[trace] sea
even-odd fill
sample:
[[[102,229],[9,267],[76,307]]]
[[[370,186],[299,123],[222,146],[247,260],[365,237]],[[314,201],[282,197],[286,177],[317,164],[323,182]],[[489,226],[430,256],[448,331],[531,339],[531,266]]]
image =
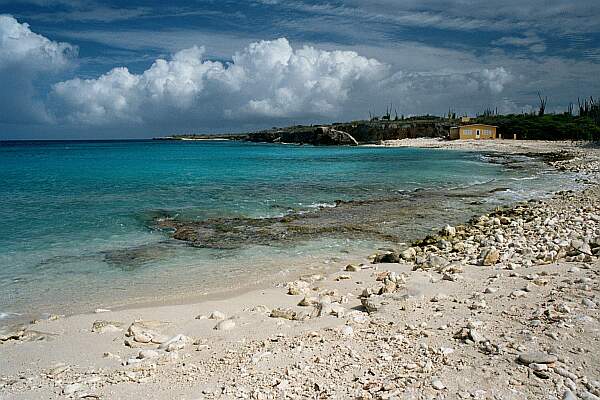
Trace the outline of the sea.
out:
[[[343,263],[363,259],[378,249],[403,245],[444,225],[460,223],[477,214],[520,201],[547,196],[560,189],[574,188],[574,176],[560,174],[540,161],[525,155],[506,157],[475,152],[434,149],[363,147],[323,147],[219,141],[141,141],[64,141],[0,142],[0,325],[58,314],[89,312],[97,308],[118,308],[147,304],[192,301],[308,273],[343,267]],[[206,233],[193,243],[174,239],[172,230],[164,229],[159,222],[167,220],[203,226]],[[286,227],[289,219],[302,224],[302,229]]]

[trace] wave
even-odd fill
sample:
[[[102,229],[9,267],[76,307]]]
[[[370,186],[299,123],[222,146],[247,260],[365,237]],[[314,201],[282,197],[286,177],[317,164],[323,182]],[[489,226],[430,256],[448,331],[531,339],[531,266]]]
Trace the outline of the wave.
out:
[[[336,203],[320,203],[316,202],[318,203],[313,203],[307,206],[307,208],[321,209],[322,208],[333,208],[337,207],[338,204]]]
[[[23,315],[22,314],[9,312],[0,312],[0,320],[3,320],[13,318],[19,316]]]

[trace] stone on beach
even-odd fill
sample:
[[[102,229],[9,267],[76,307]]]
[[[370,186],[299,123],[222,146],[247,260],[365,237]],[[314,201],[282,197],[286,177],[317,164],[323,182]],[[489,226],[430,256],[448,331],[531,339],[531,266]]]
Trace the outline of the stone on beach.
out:
[[[190,340],[188,337],[182,334],[178,334],[159,345],[158,349],[168,351],[166,352],[171,352],[183,349]]]
[[[372,259],[372,263],[374,264],[385,263],[398,263],[400,260],[400,256],[398,253],[391,251],[386,251],[388,252],[380,253],[376,254],[371,257]]]
[[[554,355],[548,354],[543,352],[536,351],[532,352],[522,353],[518,355],[518,361],[526,365],[533,364],[531,363],[540,364],[550,364],[554,363],[559,359]]]
[[[345,271],[350,272],[357,272],[361,270],[361,265],[349,264],[345,267]]]
[[[407,261],[412,261],[415,259],[416,255],[417,254],[415,249],[413,247],[409,247],[401,252],[400,254],[401,258]]]
[[[121,322],[115,321],[97,320],[93,322],[91,330],[92,332],[101,333],[111,333],[123,331],[122,326],[125,325]]]
[[[289,308],[276,308],[271,311],[270,316],[270,317],[275,318],[280,318],[290,320],[294,320],[296,316],[296,311],[293,310]]]
[[[209,316],[208,318],[210,319],[217,320],[222,320],[226,319],[226,315],[223,313],[219,311],[213,311]]]
[[[385,297],[381,295],[373,295],[373,296],[361,298],[361,304],[366,310],[369,314],[379,311],[386,304]]]
[[[228,331],[234,329],[236,325],[235,321],[231,319],[225,319],[227,320],[223,320],[217,324],[214,328],[215,330],[224,331]]]
[[[145,350],[141,350],[138,354],[138,358],[141,359],[150,359],[159,357],[159,353],[157,351],[149,349],[143,349]]]
[[[300,295],[308,293],[310,290],[310,284],[307,282],[300,280],[292,282],[288,282],[288,294],[291,295]]]
[[[78,392],[80,392],[86,389],[86,388],[83,384],[79,383],[75,383],[73,384],[68,384],[63,387],[63,394],[68,395],[66,396],[72,395]]]
[[[495,265],[498,261],[500,257],[500,253],[499,252],[496,248],[492,247],[493,248],[483,249],[480,255],[480,265],[486,266],[490,266]]]

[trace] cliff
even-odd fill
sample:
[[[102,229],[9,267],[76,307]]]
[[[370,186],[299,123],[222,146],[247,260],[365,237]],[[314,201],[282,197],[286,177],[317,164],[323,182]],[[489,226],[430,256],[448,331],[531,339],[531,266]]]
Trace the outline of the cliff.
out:
[[[254,142],[283,143],[289,143],[319,145],[354,145],[370,143],[378,143],[383,140],[425,137],[444,137],[448,135],[451,124],[448,120],[427,119],[429,120],[380,121],[360,121],[348,123],[339,123],[328,126],[313,127],[309,126],[296,126],[287,128],[267,130],[248,134],[244,140]]]

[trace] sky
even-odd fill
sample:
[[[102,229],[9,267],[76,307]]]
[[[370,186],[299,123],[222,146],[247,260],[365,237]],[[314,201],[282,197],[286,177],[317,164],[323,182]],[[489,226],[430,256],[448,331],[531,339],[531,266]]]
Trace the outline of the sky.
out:
[[[399,115],[446,114],[449,109],[460,115],[474,115],[492,107],[502,113],[530,112],[538,107],[538,91],[548,98],[547,111],[562,112],[579,97],[600,96],[600,2],[596,0],[367,0],[246,0],[147,1],[45,0],[0,1],[0,139],[92,139],[145,138],[180,133],[215,133],[252,131],[276,126],[356,120],[383,114],[390,103]]]

